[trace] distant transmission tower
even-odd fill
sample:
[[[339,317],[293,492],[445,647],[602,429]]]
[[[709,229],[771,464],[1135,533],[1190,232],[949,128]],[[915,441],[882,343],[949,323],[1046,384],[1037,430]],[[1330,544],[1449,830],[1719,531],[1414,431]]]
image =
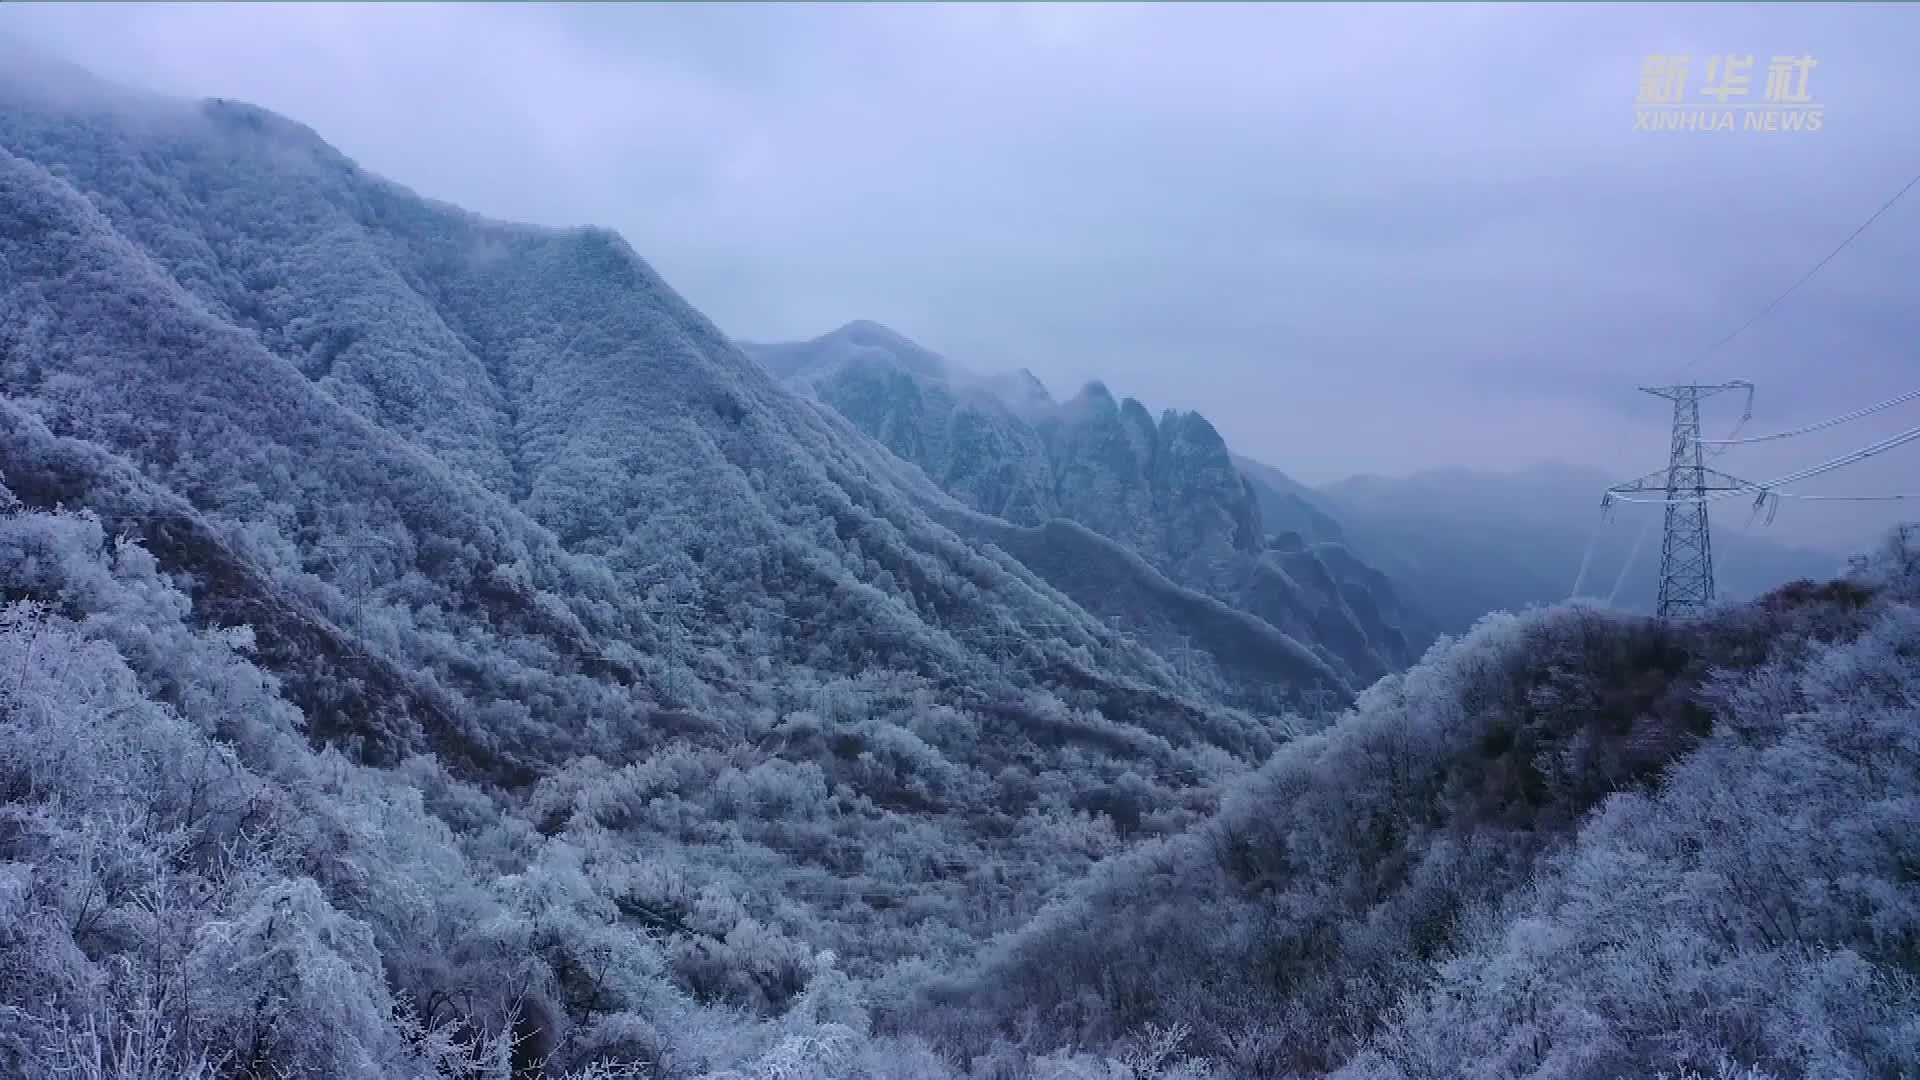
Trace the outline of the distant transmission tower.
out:
[[[1738,389],[1747,392],[1747,415],[1751,413],[1753,386],[1750,382],[1738,381],[1715,385],[1686,385],[1639,388],[1675,403],[1668,469],[1607,490],[1607,496],[1663,492],[1665,509],[1663,549],[1658,597],[1658,615],[1662,618],[1683,618],[1702,613],[1715,599],[1715,590],[1707,492],[1752,490],[1754,485],[1705,466],[1700,434],[1700,401],[1723,392]]]

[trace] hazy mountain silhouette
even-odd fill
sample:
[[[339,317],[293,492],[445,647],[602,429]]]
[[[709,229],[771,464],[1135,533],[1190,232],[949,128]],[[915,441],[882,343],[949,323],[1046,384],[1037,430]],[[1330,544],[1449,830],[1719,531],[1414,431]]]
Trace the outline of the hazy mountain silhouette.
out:
[[[1055,403],[1030,372],[984,377],[958,371],[944,359],[871,322],[856,322],[809,342],[746,347],[770,369],[816,397],[970,507],[1023,526],[1064,519],[1122,544],[1171,578],[1255,616],[1319,652],[1350,678],[1363,681],[1409,662],[1431,635],[1421,615],[1403,604],[1392,583],[1342,547],[1337,526],[1316,510],[1295,516],[1285,496],[1275,496],[1247,480],[1216,430],[1199,414],[1168,411],[1156,420],[1143,404],[1092,382],[1068,401]],[[1271,501],[1281,513],[1278,526],[1263,519]],[[1318,528],[1311,536],[1297,531],[1311,516]],[[1030,566],[1066,564],[1036,556]]]

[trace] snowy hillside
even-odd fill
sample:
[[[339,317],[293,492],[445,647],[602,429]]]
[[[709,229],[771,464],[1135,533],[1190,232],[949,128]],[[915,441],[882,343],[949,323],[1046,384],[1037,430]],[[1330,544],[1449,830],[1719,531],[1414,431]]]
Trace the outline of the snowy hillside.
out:
[[[299,124],[246,105],[136,97],[62,68],[0,69],[0,1077],[51,1080],[1211,1080],[1246,1077],[1778,1080],[1912,1077],[1920,1054],[1920,531],[1898,533],[1851,580],[1798,584],[1683,626],[1575,606],[1493,617],[1362,689],[1363,660],[1389,664],[1392,589],[1294,489],[1253,490],[1206,422],[1090,391],[1058,407],[1028,380],[978,384],[871,324],[852,327],[831,355],[741,353],[611,232],[492,223],[367,175]],[[871,414],[805,401],[768,371],[875,388]],[[1262,498],[1290,524],[1262,527]]]
[[[1244,477],[1217,432],[1198,414],[1168,412],[1157,421],[1134,398],[1118,399],[1099,382],[1056,404],[1026,371],[989,378],[959,371],[942,358],[872,322],[856,322],[810,342],[745,346],[771,371],[812,394],[971,508],[1024,527],[1064,518],[1127,547],[1171,579],[1255,616],[1313,649],[1351,680],[1361,683],[1410,662],[1432,636],[1423,617],[1401,601],[1391,583],[1343,548],[1337,535],[1300,539],[1290,517],[1274,524],[1261,518],[1272,495]],[[1067,587],[1043,568],[1059,560],[1020,557],[1056,587]],[[1030,552],[1044,543],[1031,535],[1021,546]]]
[[[1338,704],[1353,687],[1297,643],[1255,625],[1213,628],[1230,660],[1194,671],[1096,617],[1003,552],[940,523],[966,511],[837,420],[800,401],[745,357],[609,232],[528,228],[485,221],[365,174],[300,125],[246,105],[137,98],[63,72],[0,84],[0,474],[21,510],[89,516],[19,519],[38,536],[10,567],[8,598],[50,605],[21,619],[66,618],[84,639],[90,610],[51,566],[94,580],[134,542],[141,589],[180,589],[152,612],[178,635],[239,633],[278,732],[300,732],[367,765],[425,762],[484,818],[506,806],[536,834],[473,839],[515,873],[580,831],[655,847],[661,948],[691,950],[684,970],[660,975],[690,1002],[774,1013],[807,981],[757,981],[709,955],[746,918],[778,949],[832,947],[848,970],[870,974],[903,956],[955,950],[1009,926],[1095,858],[1204,812],[1218,783],[1262,759],[1293,730],[1280,707]],[[153,707],[185,710],[221,738],[220,705],[196,704],[193,676],[129,639],[118,646]],[[1217,617],[1201,598],[1142,571],[1170,628]],[[578,1037],[605,1008],[582,1004],[553,1027]],[[636,793],[622,809],[602,801],[607,783]],[[1076,539],[1094,558],[1119,549],[1090,534]]]
[[[755,1078],[1117,1077],[1127,1080],[1336,1075],[1349,1078],[1670,1076],[1718,1080],[1906,1076],[1920,1056],[1920,984],[1913,969],[1920,692],[1920,547],[1897,541],[1859,581],[1796,589],[1678,631],[1620,615],[1561,609],[1493,620],[1376,687],[1329,729],[1290,742],[1207,818],[1154,804],[1153,781],[1132,773],[1101,790],[1012,775],[1001,792],[969,791],[975,815],[1009,815],[984,860],[960,822],[891,820],[906,844],[835,828],[872,805],[807,764],[682,746],[625,766],[584,758],[519,799],[471,787],[430,757],[379,770],[314,747],[303,713],[255,663],[251,631],[190,624],[192,606],[137,543],[115,542],[91,516],[30,512],[3,494],[0,565],[9,594],[0,622],[0,1067],[8,1076],[198,1080],[234,1076],[535,1078]],[[972,958],[936,929],[959,905],[1011,931]],[[37,445],[32,472],[74,477],[89,458],[26,422],[11,436]],[[851,974],[820,944],[865,942],[906,959],[891,971]],[[1099,818],[1007,813],[1007,803],[1089,798]],[[888,757],[931,781],[928,745],[899,736]],[[873,864],[907,856],[936,874],[905,889]],[[780,866],[789,852],[819,862],[804,877]],[[1150,839],[1124,855],[1116,826]],[[1029,921],[1025,899],[1056,898]]]
[[[1792,587],[1690,626],[1570,606],[1492,617],[1372,688],[1330,729],[1292,742],[1233,791],[1206,825],[1105,863],[1085,887],[901,1010],[901,1028],[938,1031],[961,1052],[988,1055],[1018,1031],[1025,1049],[1122,1044],[1144,1032],[1179,1032],[1182,1046],[1247,1077],[1335,1076],[1347,1080],[1672,1077],[1711,1080],[1914,1076],[1920,1064],[1920,888],[1920,725],[1920,526],[1896,537],[1855,580]]]

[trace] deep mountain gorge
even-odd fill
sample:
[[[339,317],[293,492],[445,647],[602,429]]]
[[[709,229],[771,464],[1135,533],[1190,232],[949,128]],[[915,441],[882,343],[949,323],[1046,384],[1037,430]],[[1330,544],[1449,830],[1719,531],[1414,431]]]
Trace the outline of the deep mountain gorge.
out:
[[[0,1076],[52,1080],[1208,1080],[1245,1077],[1777,1080],[1914,1077],[1920,1045],[1920,532],[1901,529],[1843,580],[1801,581],[1681,625],[1580,603],[1488,617],[1440,641],[1402,592],[1413,558],[1380,519],[1233,456],[1207,421],[1088,389],[1060,404],[1029,376],[973,378],[872,323],[748,355],[680,297],[613,232],[496,223],[371,176],[300,124],[250,105],[136,95],[57,64],[12,58],[0,74]]]
[[[1173,828],[1207,807],[1217,784],[1261,759],[1294,729],[1282,708],[1343,702],[1355,687],[1295,640],[1173,584],[1090,532],[1057,537],[1052,549],[1113,567],[1144,617],[1222,651],[1205,673],[1177,665],[1096,617],[1013,559],[940,523],[965,512],[875,447],[779,388],[609,232],[503,226],[418,197],[361,170],[299,125],[245,104],[146,99],[60,69],[0,82],[0,475],[20,512],[86,513],[86,524],[34,526],[8,594],[81,617],[90,609],[52,567],[135,542],[157,588],[181,589],[194,633],[245,633],[248,653],[310,737],[370,765],[432,761],[445,782],[508,802],[539,831],[485,842],[505,866],[528,866],[543,836],[674,836],[643,891],[667,950],[687,949],[680,989],[699,1001],[773,1011],[797,993],[813,954],[801,949],[759,983],[709,956],[743,925],[778,952],[808,939],[868,975],[901,957],[976,941],[1044,900],[1048,888],[1139,831]],[[606,1003],[547,1025],[554,1047],[615,1006]],[[166,707],[187,708],[184,672],[147,687]],[[616,812],[582,790],[636,784],[635,804]],[[1002,904],[963,902],[991,880]]]

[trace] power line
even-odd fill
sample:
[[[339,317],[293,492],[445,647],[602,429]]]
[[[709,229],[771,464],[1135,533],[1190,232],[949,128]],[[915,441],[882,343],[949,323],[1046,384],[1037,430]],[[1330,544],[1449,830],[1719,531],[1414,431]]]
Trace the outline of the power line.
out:
[[[1646,478],[1611,488],[1603,499],[1603,521],[1606,507],[1614,500],[1665,505],[1670,520],[1679,509],[1679,504],[1694,504],[1696,516],[1704,510],[1704,504],[1752,491],[1758,492],[1746,527],[1765,510],[1770,525],[1782,497],[1805,501],[1878,502],[1920,500],[1920,492],[1861,495],[1819,494],[1772,490],[1779,485],[1793,483],[1829,472],[1883,452],[1920,437],[1920,428],[1914,428],[1835,459],[1756,485],[1714,470],[1702,470],[1702,475],[1712,472],[1712,485],[1698,486],[1692,496],[1676,499],[1670,487],[1665,499],[1638,499],[1621,492],[1648,490]],[[1776,440],[1829,428],[1920,398],[1918,390],[1843,415],[1795,429],[1747,439],[1699,440],[1696,433],[1695,443],[1714,443],[1707,456],[1717,456],[1736,444]],[[1694,457],[1700,458],[1696,445]]]
[[[1577,573],[1575,581],[1569,593],[1569,598],[1577,597],[1586,577],[1600,534],[1601,528],[1607,519],[1603,508],[1602,517],[1596,523],[1591,533]]]
[[[1627,578],[1639,555],[1652,524],[1650,520],[1643,522],[1642,528],[1621,568],[1607,600],[1609,606],[1615,605]]]
[[[1729,431],[1725,439],[1721,440],[1701,440],[1706,446],[1706,459],[1711,460],[1716,459],[1730,449],[1730,443],[1736,439],[1740,432],[1751,418],[1751,394],[1747,410]]]
[[[1819,464],[1760,483],[1739,481],[1713,490],[1712,494],[1701,494],[1680,498],[1652,499],[1636,498],[1610,489],[1607,498],[1626,502],[1662,505],[1681,503],[1711,502],[1741,494],[1758,493],[1792,498],[1815,499],[1822,496],[1773,491],[1779,485],[1793,483],[1832,471],[1920,438],[1920,426],[1889,437],[1882,441]],[[1868,497],[1845,497],[1850,501]]]
[[[1751,396],[1752,384],[1737,382],[1711,386],[1693,384],[1665,387],[1642,387],[1647,392],[1673,400],[1674,408],[1670,461],[1663,480],[1655,482],[1658,473],[1609,488],[1601,501],[1603,514],[1615,499],[1633,503],[1650,503],[1665,506],[1665,526],[1657,613],[1663,619],[1699,614],[1715,601],[1715,587],[1707,503],[1757,491],[1754,513],[1779,503],[1768,500],[1771,490],[1850,465],[1920,437],[1920,426],[1825,462],[1791,472],[1759,485],[1705,466],[1698,407],[1702,398],[1743,387]],[[1636,498],[1660,490],[1662,498]]]
[[[1686,410],[1678,397],[1665,499],[1638,499],[1618,492],[1646,490],[1645,479],[1609,488],[1602,501],[1602,515],[1613,500],[1665,505],[1667,518],[1663,557],[1660,607],[1663,618],[1672,610],[1694,610],[1698,600],[1711,603],[1713,590],[1709,528],[1704,504],[1750,490],[1762,490],[1757,506],[1767,500],[1766,488],[1807,478],[1849,464],[1907,441],[1900,437],[1765,485],[1754,485],[1704,467],[1706,458],[1724,453],[1732,445],[1783,438],[1800,431],[1740,440],[1737,434],[1751,416],[1752,386],[1747,383],[1748,407],[1730,434],[1722,440],[1700,440],[1697,395],[1707,387],[1671,387],[1668,391],[1695,395]],[[1681,365],[1682,371],[1732,342],[1808,282],[1920,182],[1918,172],[1825,256],[1736,328]],[[1803,429],[1809,431],[1837,425],[1900,403],[1895,401]],[[1683,480],[1694,489],[1690,496],[1677,495]],[[1587,561],[1584,557],[1574,592],[1584,580]],[[1708,495],[1708,473],[1715,473],[1714,494]],[[1670,604],[1670,592],[1679,587],[1684,594]],[[1599,522],[1589,543],[1589,558],[1600,527]],[[1684,557],[1676,561],[1676,540]],[[1681,446],[1683,430],[1691,445]]]
[[[1790,492],[1767,492],[1769,496],[1777,498],[1791,498],[1808,501],[1894,501],[1920,499],[1920,493],[1898,493],[1871,495],[1841,495],[1805,494]]]
[[[1917,173],[1840,243],[1810,269],[1743,323],[1688,362],[1689,365],[1717,351],[1743,333],[1806,283],[1870,227],[1911,189],[1920,183],[1920,173]]]
[[[1826,462],[1755,486],[1769,489],[1781,485],[1796,482],[1840,468],[1920,438],[1920,427],[1914,427],[1877,443]]]
[[[1701,440],[1704,444],[1726,446],[1772,441],[1796,436],[1846,423],[1920,398],[1920,389],[1847,414],[1794,429],[1752,437]]]

